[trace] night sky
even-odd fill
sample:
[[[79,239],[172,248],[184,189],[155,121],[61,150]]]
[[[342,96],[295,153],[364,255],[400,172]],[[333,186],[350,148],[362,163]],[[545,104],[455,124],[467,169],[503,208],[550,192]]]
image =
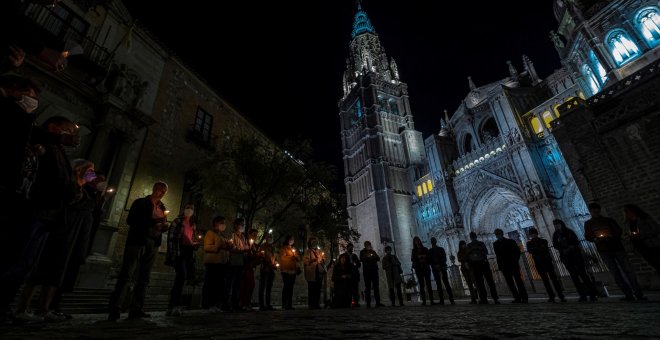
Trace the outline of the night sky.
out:
[[[334,186],[342,190],[343,166],[337,103],[342,94],[341,85],[356,6],[353,0],[285,1],[225,1],[191,0],[177,2],[177,6],[158,1],[124,1],[137,20],[200,74],[246,117],[278,143],[288,139],[311,139],[318,159],[338,166],[338,178]],[[426,137],[439,131],[439,120],[444,109],[452,113],[469,92],[467,76],[471,76],[478,87],[508,76],[506,61],[510,60],[522,72],[522,54],[528,55],[534,64],[540,77],[544,78],[561,65],[548,34],[549,30],[556,29],[551,0],[529,1],[461,1],[450,4],[445,1],[415,0],[365,0],[363,4],[389,57],[394,57],[397,62],[401,79],[408,84],[411,105],[417,129]]]

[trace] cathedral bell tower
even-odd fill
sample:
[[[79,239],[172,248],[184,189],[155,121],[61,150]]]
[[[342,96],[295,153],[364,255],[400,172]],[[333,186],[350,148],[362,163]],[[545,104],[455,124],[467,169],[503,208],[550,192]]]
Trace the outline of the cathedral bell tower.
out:
[[[382,254],[385,246],[391,246],[402,262],[406,273],[410,271],[410,252],[412,248],[412,238],[418,234],[412,206],[414,196],[412,183],[424,172],[426,157],[421,133],[415,130],[408,97],[407,85],[401,81],[395,60],[388,58],[371,22],[358,1],[353,28],[349,55],[343,79],[343,96],[339,102],[346,192],[349,217],[349,226],[357,230],[361,236],[356,248],[361,250],[363,241],[371,241],[377,251]]]

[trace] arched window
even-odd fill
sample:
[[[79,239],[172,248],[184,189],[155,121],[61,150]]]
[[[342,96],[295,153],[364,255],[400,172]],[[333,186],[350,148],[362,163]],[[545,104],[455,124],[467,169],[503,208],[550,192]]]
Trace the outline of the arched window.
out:
[[[433,191],[433,184],[431,180],[429,180],[431,179],[427,180],[427,187],[429,192]]]
[[[635,22],[638,28],[650,46],[654,46],[660,43],[660,16],[656,8],[647,8],[640,11],[636,18]]]
[[[550,128],[551,125],[550,124],[554,119],[554,118],[549,111],[545,111],[542,115],[543,120],[547,128]]]
[[[486,122],[482,125],[480,133],[481,135],[481,139],[484,143],[491,139],[499,136],[499,131],[497,125],[494,118],[491,117],[486,120]]]
[[[540,120],[536,117],[535,117],[531,119],[531,124],[535,134],[538,134],[544,131],[543,130]]]
[[[582,68],[582,72],[586,82],[587,82],[591,91],[592,95],[594,95],[600,91],[600,85],[596,76],[593,72],[590,66],[586,64],[584,64]]]
[[[609,48],[618,66],[620,66],[640,55],[640,51],[637,45],[633,42],[625,31],[621,30],[616,30],[609,34],[606,40]]]
[[[464,139],[463,147],[464,153],[468,153],[472,151],[473,150],[473,146],[472,142],[473,138],[471,134],[467,134]]]
[[[589,58],[593,67],[593,70],[595,70],[597,74],[599,82],[600,82],[600,88],[604,85],[607,80],[607,76],[606,72],[604,68],[596,56],[593,50],[591,50],[589,54]]]
[[[558,109],[560,105],[559,104],[555,104],[557,105],[554,105],[553,110],[555,114],[556,117],[560,117],[560,113]]]

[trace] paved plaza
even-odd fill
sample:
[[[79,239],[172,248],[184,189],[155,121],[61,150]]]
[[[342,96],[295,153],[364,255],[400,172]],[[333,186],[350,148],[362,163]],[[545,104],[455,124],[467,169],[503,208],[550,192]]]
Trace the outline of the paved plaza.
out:
[[[536,298],[526,305],[515,305],[506,300],[500,305],[470,305],[461,300],[457,305],[431,306],[409,305],[404,307],[362,308],[350,310],[332,309],[310,311],[302,306],[293,311],[254,312],[209,314],[202,310],[189,311],[180,317],[167,317],[162,313],[153,313],[151,318],[143,320],[122,320],[115,322],[105,321],[106,315],[76,315],[73,320],[55,324],[25,325],[20,326],[10,325],[0,326],[0,339],[34,339],[65,338],[88,339],[141,339],[146,338],[169,339],[191,339],[196,338],[219,339],[271,339],[275,338],[290,339],[419,339],[432,338],[455,339],[546,339],[611,339],[660,338],[660,296],[652,296],[649,302],[620,302],[618,298],[607,298],[595,303],[577,303],[574,298],[567,303],[550,304]]]

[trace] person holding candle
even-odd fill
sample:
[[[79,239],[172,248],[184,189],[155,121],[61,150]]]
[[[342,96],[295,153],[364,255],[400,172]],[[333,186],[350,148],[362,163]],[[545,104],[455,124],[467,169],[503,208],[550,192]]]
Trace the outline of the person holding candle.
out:
[[[635,250],[660,274],[660,225],[648,214],[638,206],[631,204],[626,204],[623,208],[625,218],[630,234],[630,240]]]
[[[360,276],[359,269],[361,266],[361,262],[358,256],[353,253],[354,246],[351,242],[346,245],[346,254],[348,254],[351,264],[351,268],[353,269],[352,288],[352,299],[353,297],[352,306],[355,307],[360,307],[359,301],[360,299],[359,286]]]
[[[242,311],[243,309],[240,304],[240,300],[241,282],[243,278],[243,272],[245,268],[247,254],[250,249],[250,245],[245,235],[245,220],[242,218],[238,218],[234,220],[233,232],[230,240],[232,247],[230,252],[231,278],[231,296],[231,308],[235,311]]]
[[[262,311],[274,310],[271,304],[271,294],[273,283],[275,270],[277,269],[277,261],[276,263],[273,242],[273,235],[270,233],[265,236],[265,243],[262,244],[259,249],[260,250],[259,254],[261,261],[259,287],[259,310]]]
[[[614,219],[601,215],[601,206],[596,203],[590,203],[588,206],[592,218],[585,222],[584,228],[585,234],[585,239],[594,243],[610,273],[614,276],[616,284],[626,294],[622,301],[635,301],[635,297],[639,300],[646,300],[638,283],[637,277],[627,256],[622,241],[622,229]]]
[[[166,316],[179,316],[182,314],[181,297],[185,280],[194,278],[195,262],[195,251],[199,246],[199,242],[196,232],[196,226],[194,218],[194,205],[190,203],[185,205],[182,215],[181,213],[170,225],[167,237],[167,247],[166,264],[174,267],[176,274],[173,286],[170,295]]]
[[[258,236],[258,229],[250,229],[247,236],[248,238],[249,250],[246,255],[246,259],[240,289],[240,305],[245,310],[252,310],[250,306],[251,304],[251,299],[254,291],[255,285],[254,269],[259,263],[258,250],[258,246],[255,242]]]
[[[320,249],[318,241],[315,237],[311,237],[308,242],[308,248],[304,256],[304,272],[308,285],[308,303],[309,309],[321,309],[320,302],[320,297],[322,284],[326,271],[324,264],[325,264],[325,260],[323,252]]]
[[[123,261],[114,291],[111,296],[109,304],[109,320],[114,321],[120,318],[120,298],[130,282],[134,282],[133,294],[130,304],[129,319],[151,317],[143,311],[144,301],[152,267],[156,257],[157,250],[161,242],[161,233],[170,227],[165,214],[167,210],[161,200],[167,192],[168,188],[167,184],[163,182],[156,182],[153,186],[151,195],[137,199],[132,204],[128,214],[127,221],[129,228],[124,250]]]
[[[222,216],[217,216],[212,220],[213,228],[208,230],[204,238],[204,249],[205,279],[202,290],[202,307],[209,309],[209,312],[214,313],[228,308],[227,302],[228,298],[227,291],[227,279],[229,267],[229,251],[231,244],[223,235],[226,229],[225,218]]]
[[[584,258],[580,246],[580,242],[577,236],[572,230],[568,228],[562,220],[557,219],[552,222],[556,230],[553,234],[553,245],[558,251],[560,255],[560,259],[566,268],[580,297],[579,302],[587,302],[587,294],[592,302],[597,301],[596,293],[596,289],[591,279],[587,273]]]
[[[377,307],[384,307],[380,300],[379,280],[378,269],[378,263],[380,260],[379,256],[373,249],[370,241],[364,241],[364,248],[360,252],[360,260],[363,265],[363,273],[365,288],[365,296],[367,309],[371,307],[371,292],[372,286],[374,291],[375,305]]]
[[[296,276],[300,273],[300,269],[298,265],[300,261],[300,259],[294,246],[295,240],[291,234],[285,237],[281,250],[280,251],[280,269],[283,281],[282,302],[283,309],[288,310],[293,310],[292,302],[293,298],[293,292]]]

